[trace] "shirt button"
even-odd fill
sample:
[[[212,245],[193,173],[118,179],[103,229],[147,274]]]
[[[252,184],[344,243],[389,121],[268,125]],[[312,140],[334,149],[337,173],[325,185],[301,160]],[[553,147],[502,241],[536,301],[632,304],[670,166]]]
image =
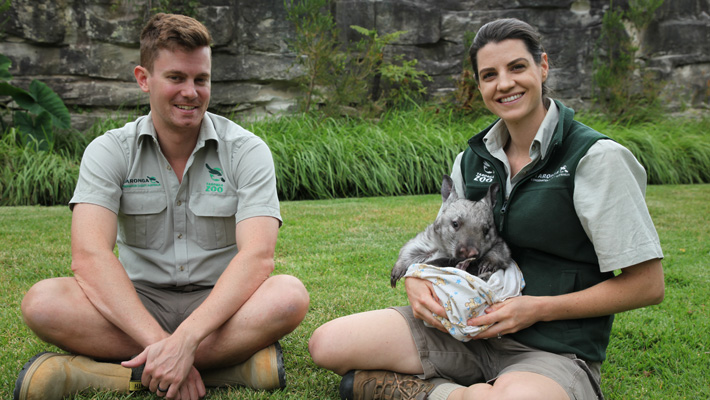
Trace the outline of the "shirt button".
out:
[[[180,200],[178,200],[176,204],[178,205],[176,206],[181,206],[182,205],[182,201]]]
[[[177,235],[178,240],[179,239],[182,239],[182,235],[183,236],[181,233]]]
[[[184,266],[180,266],[179,269],[182,273],[183,272],[185,268]]]
[[[169,165],[167,165],[166,168],[167,170],[171,170],[171,166]]]

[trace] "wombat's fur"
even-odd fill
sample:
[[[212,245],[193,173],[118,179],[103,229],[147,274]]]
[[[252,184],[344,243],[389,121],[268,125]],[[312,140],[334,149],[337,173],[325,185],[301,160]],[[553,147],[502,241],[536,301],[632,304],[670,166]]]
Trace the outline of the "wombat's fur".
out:
[[[396,283],[406,272],[409,266],[415,263],[423,263],[443,267],[454,266],[487,280],[497,270],[505,267],[512,262],[510,250],[498,233],[494,222],[493,211],[499,186],[496,182],[491,185],[485,197],[478,202],[459,198],[452,189],[453,181],[449,176],[444,175],[441,191],[443,203],[441,211],[435,221],[403,246],[391,273],[391,284],[394,288]]]

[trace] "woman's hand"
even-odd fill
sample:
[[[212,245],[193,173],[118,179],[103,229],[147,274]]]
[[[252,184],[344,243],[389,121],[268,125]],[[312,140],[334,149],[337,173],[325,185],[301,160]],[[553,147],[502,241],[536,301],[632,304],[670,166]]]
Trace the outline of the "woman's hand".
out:
[[[503,302],[497,303],[487,308],[484,315],[467,320],[467,324],[471,326],[476,326],[494,324],[487,329],[473,337],[475,339],[483,339],[492,338],[516,332],[526,328],[532,325],[540,320],[538,311],[541,304],[542,297],[526,296],[520,296],[507,299]]]
[[[432,283],[426,280],[410,277],[405,278],[405,287],[412,310],[415,317],[424,321],[443,332],[447,332],[446,328],[432,315],[433,313],[440,316],[445,316],[446,312],[441,304],[439,299],[434,292]]]

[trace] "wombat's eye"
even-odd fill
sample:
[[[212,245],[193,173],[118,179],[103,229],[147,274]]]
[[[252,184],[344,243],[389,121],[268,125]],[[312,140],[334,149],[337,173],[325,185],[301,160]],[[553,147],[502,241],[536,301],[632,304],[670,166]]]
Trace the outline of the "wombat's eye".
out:
[[[459,224],[458,221],[452,221],[452,224],[453,228],[457,229],[459,228]]]

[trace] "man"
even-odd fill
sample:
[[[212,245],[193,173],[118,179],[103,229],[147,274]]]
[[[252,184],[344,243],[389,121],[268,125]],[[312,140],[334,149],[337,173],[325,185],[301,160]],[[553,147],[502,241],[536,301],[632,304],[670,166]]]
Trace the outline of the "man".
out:
[[[227,119],[206,112],[210,100],[211,36],[205,27],[193,18],[159,13],[148,22],[141,34],[141,64],[133,70],[139,87],[149,95],[151,113],[95,139],[85,152],[75,193],[72,201],[72,277],[43,280],[32,287],[23,300],[22,311],[27,325],[41,338],[73,354],[42,353],[26,363],[16,383],[15,399],[55,399],[90,387],[125,392],[143,386],[167,399],[196,399],[205,396],[205,386],[244,385],[257,389],[273,389],[285,386],[282,353],[277,341],[297,327],[305,316],[310,298],[300,280],[287,275],[271,276],[277,234],[281,223],[272,156],[262,140]],[[119,258],[113,254],[117,243]]]

